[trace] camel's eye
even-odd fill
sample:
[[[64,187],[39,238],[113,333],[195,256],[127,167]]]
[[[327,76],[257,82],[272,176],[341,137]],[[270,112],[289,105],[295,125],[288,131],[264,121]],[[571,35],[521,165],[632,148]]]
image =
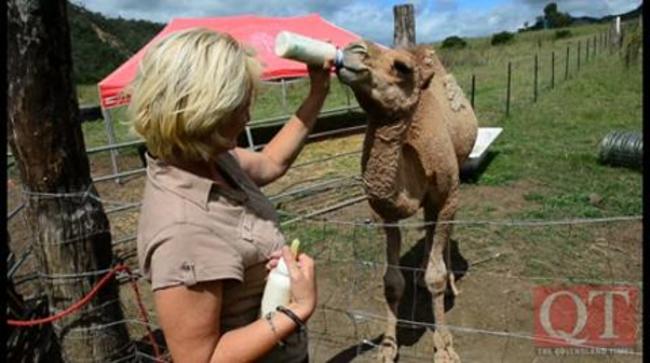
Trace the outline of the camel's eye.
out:
[[[412,73],[412,69],[405,63],[401,61],[397,60],[395,60],[393,65],[394,69],[398,72],[403,75],[409,75]]]

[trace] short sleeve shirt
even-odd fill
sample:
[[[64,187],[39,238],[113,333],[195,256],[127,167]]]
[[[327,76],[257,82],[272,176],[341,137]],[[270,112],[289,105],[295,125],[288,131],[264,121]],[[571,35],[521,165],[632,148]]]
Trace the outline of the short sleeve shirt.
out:
[[[223,280],[223,298],[220,329],[222,333],[248,324],[259,318],[259,311],[267,273],[265,265],[271,252],[280,248],[286,242],[280,230],[278,216],[272,204],[240,167],[236,157],[227,151],[218,156],[217,164],[222,174],[238,187],[237,189],[224,188],[208,179],[193,174],[147,155],[147,176],[137,235],[138,260],[141,272],[151,283],[153,290],[180,285],[191,286],[199,282]],[[296,334],[290,337],[285,348],[274,350],[264,362],[301,362],[306,355],[306,337]],[[288,348],[291,343],[296,347]]]

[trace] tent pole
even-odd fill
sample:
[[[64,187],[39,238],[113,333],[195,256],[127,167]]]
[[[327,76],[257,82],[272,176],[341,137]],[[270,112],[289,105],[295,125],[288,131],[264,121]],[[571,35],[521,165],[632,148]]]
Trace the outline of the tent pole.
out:
[[[282,103],[285,115],[288,115],[289,113],[287,101],[287,90],[286,83],[284,78],[281,79],[282,95]]]
[[[107,134],[109,146],[113,146],[116,143],[115,140],[116,139],[111,119],[110,114],[107,109],[102,107],[101,109],[104,120],[105,127]],[[118,150],[116,149],[111,149],[110,152],[112,166],[114,174],[119,174],[119,169],[117,164],[117,160]],[[116,183],[121,184],[121,179],[116,177]]]
[[[247,139],[249,147],[247,147],[251,150],[255,150],[255,147],[253,139],[251,130],[249,126],[246,126],[245,129]]]

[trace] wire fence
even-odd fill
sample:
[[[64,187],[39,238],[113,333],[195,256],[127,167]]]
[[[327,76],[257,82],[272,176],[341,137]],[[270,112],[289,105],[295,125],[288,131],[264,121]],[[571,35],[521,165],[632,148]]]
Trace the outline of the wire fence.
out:
[[[507,325],[492,321],[493,326],[473,316],[491,306],[496,310],[507,301],[519,314],[530,313],[529,293],[533,286],[553,284],[598,284],[641,286],[640,266],[641,236],[632,234],[626,245],[600,238],[641,224],[642,216],[614,216],[605,218],[574,218],[555,220],[455,220],[454,225],[454,237],[459,245],[467,245],[466,263],[454,263],[451,269],[460,277],[462,294],[456,300],[460,305],[465,298],[473,302],[454,308],[473,318],[463,318],[464,324],[455,324],[453,319],[446,325],[456,337],[456,346],[461,355],[470,348],[464,342],[489,344],[495,339],[539,342],[529,323]],[[432,224],[411,219],[397,224],[381,224],[363,216],[356,203],[319,215],[303,215],[299,224],[284,224],[287,238],[301,238],[306,251],[315,257],[319,274],[319,307],[310,321],[311,346],[310,353],[316,362],[327,361],[334,355],[347,351],[355,356],[368,357],[375,355],[380,344],[377,340],[386,322],[382,284],[384,271],[389,268],[400,270],[412,288],[404,294],[412,295],[403,303],[410,308],[404,310],[398,320],[399,329],[420,332],[420,338],[411,346],[402,348],[400,356],[416,361],[430,359],[432,343],[422,332],[436,327],[430,316],[422,318],[423,310],[431,312],[431,298],[426,289],[418,288],[416,279],[426,271],[411,259],[421,254],[423,232]],[[124,320],[110,323],[127,325],[134,336],[145,336],[148,327],[152,337],[160,334],[159,327],[151,320],[136,312],[140,305],[151,315],[153,311],[148,285],[137,270],[134,243],[135,235],[114,239],[113,245],[117,260],[122,261],[133,270],[129,273],[120,273],[112,267],[98,270],[64,274],[47,273],[34,269],[35,257],[32,252],[37,246],[31,243],[18,262],[10,267],[8,276],[19,290],[32,292],[34,298],[43,293],[37,286],[56,284],[73,284],[89,276],[106,279],[112,274],[123,286],[119,303],[126,312]],[[154,342],[133,343],[123,356],[113,362],[135,359],[139,361],[153,361],[170,359],[164,342],[158,336]],[[402,234],[404,255],[399,265],[386,264],[384,260],[383,227],[399,228]],[[287,204],[287,193],[298,190],[302,198],[313,201],[327,191],[327,180],[314,180],[315,187],[300,185],[280,193]],[[130,203],[103,199],[86,192],[61,194],[27,195],[26,204],[32,198],[93,198],[107,205],[126,205]],[[515,361],[518,354],[535,354],[535,344],[526,344],[512,353],[503,352],[506,361]],[[512,287],[509,294],[488,294],[480,288],[485,283]],[[356,178],[334,178],[332,185],[341,187],[349,195]],[[609,349],[607,355],[637,357],[642,353],[637,349]],[[142,298],[127,292],[129,283],[137,281],[143,292]],[[575,348],[596,350],[603,348],[585,343],[571,346]],[[296,214],[284,212],[284,222],[297,218]],[[586,260],[598,267],[589,271],[583,268]],[[98,335],[109,326],[93,326]],[[89,314],[93,312],[78,307],[76,314]],[[487,294],[481,304],[476,306],[476,298]],[[75,243],[80,237],[55,243]],[[32,259],[32,271],[23,265]],[[321,201],[318,205],[337,204],[333,202]],[[60,315],[70,310],[49,312]],[[69,334],[85,333],[73,329]],[[356,217],[341,218],[348,213]],[[158,355],[153,353],[154,347],[160,350]],[[66,357],[72,362],[76,357]],[[352,213],[345,208],[354,208]]]

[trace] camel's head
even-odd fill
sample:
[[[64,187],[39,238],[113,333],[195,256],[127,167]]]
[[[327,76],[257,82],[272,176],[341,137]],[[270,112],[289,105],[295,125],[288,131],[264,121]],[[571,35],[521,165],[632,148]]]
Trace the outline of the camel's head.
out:
[[[418,47],[407,49],[386,49],[367,41],[359,41],[348,44],[343,51],[343,63],[338,72],[339,79],[351,87],[362,108],[375,119],[386,121],[400,119],[413,113],[420,99],[421,94],[429,85],[434,74],[433,49],[424,47]]]

